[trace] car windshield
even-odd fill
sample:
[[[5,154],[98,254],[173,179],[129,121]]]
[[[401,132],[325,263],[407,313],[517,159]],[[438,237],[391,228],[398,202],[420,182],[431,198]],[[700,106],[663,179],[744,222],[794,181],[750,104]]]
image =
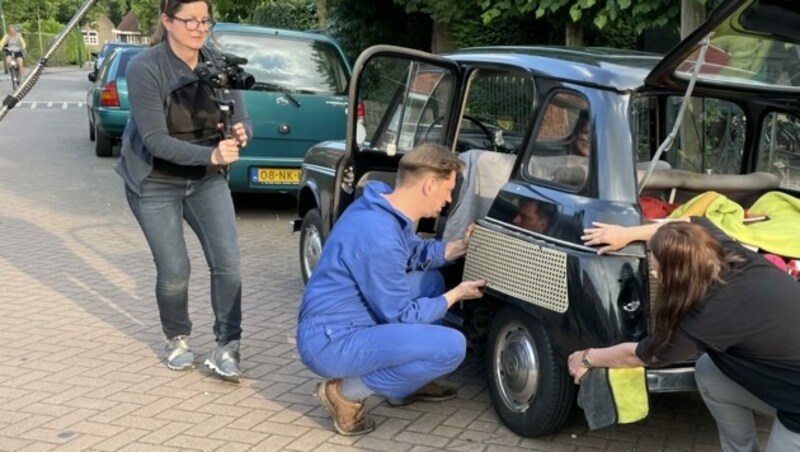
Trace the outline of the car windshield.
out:
[[[736,85],[762,89],[770,89],[800,91],[800,47],[797,43],[799,38],[797,31],[790,29],[784,24],[796,23],[789,20],[782,21],[774,14],[798,14],[798,6],[791,6],[795,11],[771,10],[759,2],[747,2],[729,19],[717,26],[713,33],[704,62],[697,80],[715,84]],[[677,67],[675,74],[678,78],[689,79],[699,55],[698,48]]]
[[[214,32],[212,42],[224,52],[234,54],[248,59],[248,63],[243,66],[245,70],[253,74],[257,83],[283,87],[293,92],[309,94],[343,94],[347,83],[347,74],[345,64],[340,53],[334,45],[324,41],[277,36],[273,34],[260,35],[251,33]]]

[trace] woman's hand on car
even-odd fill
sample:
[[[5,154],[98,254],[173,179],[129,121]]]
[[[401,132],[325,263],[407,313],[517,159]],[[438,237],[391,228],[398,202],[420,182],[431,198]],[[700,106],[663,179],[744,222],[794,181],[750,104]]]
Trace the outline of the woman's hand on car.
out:
[[[606,224],[597,222],[593,222],[593,228],[588,228],[584,229],[584,234],[581,238],[586,246],[605,245],[598,250],[598,254],[603,254],[608,252],[620,250],[632,241],[629,233],[628,228],[622,226]]]
[[[219,166],[230,164],[238,160],[239,158],[239,149],[238,140],[231,138],[219,142],[218,146],[212,151],[211,158],[211,164]]]

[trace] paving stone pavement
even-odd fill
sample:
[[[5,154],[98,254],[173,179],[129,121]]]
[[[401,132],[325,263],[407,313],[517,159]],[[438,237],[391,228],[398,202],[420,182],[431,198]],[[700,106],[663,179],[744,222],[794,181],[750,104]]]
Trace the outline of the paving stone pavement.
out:
[[[400,451],[502,451],[525,450],[558,451],[643,451],[718,451],[713,421],[696,394],[653,396],[650,418],[637,424],[589,433],[577,407],[560,433],[534,440],[518,437],[501,425],[490,404],[481,357],[472,355],[449,381],[461,387],[458,399],[440,404],[417,404],[393,409],[377,397],[370,398],[368,411],[379,427],[366,437],[345,438],[332,433],[331,423],[312,395],[318,379],[300,363],[294,341],[295,318],[302,287],[297,260],[297,237],[289,233],[288,220],[292,218],[292,200],[273,196],[240,198],[237,206],[243,258],[244,296],[243,382],[239,385],[220,382],[203,367],[183,373],[166,370],[161,359],[164,342],[153,297],[154,267],[147,246],[124,200],[120,179],[112,172],[113,159],[97,159],[87,139],[83,115],[56,110],[17,110],[0,125],[0,346],[0,450],[37,451],[41,450],[152,451],[193,450],[225,451],[248,450],[336,451],[357,450]],[[187,234],[194,271],[191,283],[191,314],[194,324],[193,344],[200,364],[213,348],[208,278],[200,247],[193,235]],[[759,418],[762,433],[769,427],[769,419]]]

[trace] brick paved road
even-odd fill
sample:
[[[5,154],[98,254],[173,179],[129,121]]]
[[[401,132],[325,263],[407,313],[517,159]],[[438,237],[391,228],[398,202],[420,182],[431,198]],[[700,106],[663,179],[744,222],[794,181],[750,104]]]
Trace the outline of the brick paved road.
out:
[[[112,160],[94,158],[83,109],[15,109],[0,125],[0,401],[0,450],[366,450],[399,451],[454,450],[475,451],[542,450],[584,451],[593,450],[717,450],[715,432],[709,415],[696,395],[655,396],[648,421],[588,434],[580,411],[576,409],[561,433],[547,438],[522,439],[509,432],[499,422],[490,405],[480,358],[471,356],[451,381],[460,386],[459,399],[441,404],[417,404],[398,410],[372,397],[369,411],[380,426],[371,435],[355,439],[333,435],[330,423],[311,394],[318,380],[299,363],[293,340],[296,310],[302,288],[297,265],[297,238],[287,231],[293,203],[280,197],[247,198],[238,203],[244,269],[245,331],[242,353],[246,379],[240,386],[220,382],[203,368],[185,374],[167,371],[160,360],[163,342],[153,298],[154,267],[143,238],[124,201],[119,178],[112,171]],[[195,327],[193,342],[200,363],[213,347],[207,273],[196,238],[188,236],[194,271],[191,287],[191,313]],[[86,88],[82,72],[73,79],[77,91]],[[769,420],[759,420],[763,431]]]

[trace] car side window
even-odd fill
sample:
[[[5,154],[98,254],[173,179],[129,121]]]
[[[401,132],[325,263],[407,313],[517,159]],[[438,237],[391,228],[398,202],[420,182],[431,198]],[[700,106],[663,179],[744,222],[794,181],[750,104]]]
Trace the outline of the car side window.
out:
[[[746,118],[743,110],[736,103],[712,98],[691,98],[674,145],[667,153],[667,160],[673,168],[708,174],[739,174],[742,162],[745,141],[746,125]],[[669,96],[666,105],[666,130],[671,131],[676,120],[683,98],[679,96]]]
[[[757,165],[757,170],[769,172],[781,177],[781,188],[800,189],[800,118],[786,113],[771,112],[765,116],[760,129],[759,150]]]
[[[459,151],[474,149],[490,150],[512,154],[518,152],[529,129],[533,115],[534,87],[534,80],[531,74],[520,70],[478,69],[471,74],[463,113],[456,142]]]
[[[443,134],[451,109],[455,91],[455,76],[445,69],[415,61],[381,56],[369,62],[361,76],[359,95],[364,112],[364,125],[371,150],[382,152],[388,155],[403,154],[422,142],[444,142]]]
[[[530,177],[544,180],[571,188],[578,188],[584,185],[589,173],[593,142],[593,130],[588,102],[585,97],[575,92],[560,90],[550,96],[541,109],[542,115],[535,133],[528,162],[526,166],[526,174]]]

